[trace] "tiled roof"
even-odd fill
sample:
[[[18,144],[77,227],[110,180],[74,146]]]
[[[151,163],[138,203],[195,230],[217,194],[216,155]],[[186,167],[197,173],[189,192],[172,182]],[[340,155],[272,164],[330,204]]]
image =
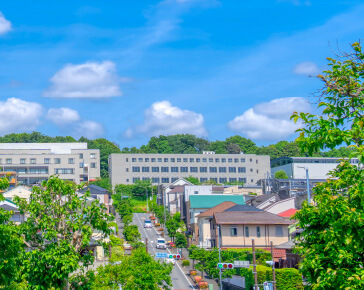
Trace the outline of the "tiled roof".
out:
[[[298,210],[296,209],[290,208],[292,209],[289,209],[278,214],[279,216],[284,217],[290,217],[294,215]]]
[[[288,225],[294,223],[277,215],[267,212],[263,211],[255,212],[232,212],[227,211],[219,213],[213,213],[216,220],[217,224],[277,224]]]
[[[168,194],[173,193],[183,193],[185,188],[184,186],[175,186],[172,190],[168,192]]]
[[[238,205],[234,206],[223,211],[229,211],[246,212],[255,212],[264,211],[261,209],[259,209],[255,207],[248,205]]]
[[[85,193],[89,188],[90,193],[93,194],[109,194],[109,192],[108,190],[93,184],[90,185],[84,188],[79,191],[81,193]]]
[[[196,208],[211,208],[225,201],[229,201],[233,202],[237,204],[245,204],[244,197],[241,195],[233,195],[223,194],[221,195],[214,194],[210,195],[192,195],[189,197],[190,201],[190,207],[191,209]]]
[[[197,217],[207,217],[214,216],[212,215],[216,212],[222,212],[227,209],[232,207],[236,206],[236,203],[230,201],[226,201],[224,202],[223,202],[214,207],[210,208],[207,210],[198,215]]]

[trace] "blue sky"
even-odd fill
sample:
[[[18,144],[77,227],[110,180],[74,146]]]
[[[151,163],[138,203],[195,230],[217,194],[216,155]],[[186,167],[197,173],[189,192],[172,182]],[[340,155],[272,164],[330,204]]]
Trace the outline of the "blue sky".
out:
[[[293,140],[296,125],[288,120],[293,111],[314,111],[315,101],[311,94],[321,87],[320,81],[309,77],[325,69],[326,58],[338,49],[348,50],[349,44],[362,39],[364,6],[360,1],[316,1],[298,0],[256,1],[180,0],[150,1],[3,1],[0,6],[0,134],[37,131],[53,136],[59,135],[84,136],[90,138],[105,137],[125,147],[138,146],[146,143],[150,137],[162,134],[190,133],[212,140],[219,140],[237,134],[253,139],[258,144],[268,144],[282,140]]]

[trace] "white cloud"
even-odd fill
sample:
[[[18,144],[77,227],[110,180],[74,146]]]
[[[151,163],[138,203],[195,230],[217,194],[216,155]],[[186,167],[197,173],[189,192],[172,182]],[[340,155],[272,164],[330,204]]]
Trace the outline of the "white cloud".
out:
[[[0,12],[0,35],[3,34],[4,34],[10,31],[11,29],[11,22],[6,19],[5,19],[4,15]]]
[[[86,120],[76,125],[75,130],[75,134],[78,138],[83,136],[89,139],[92,139],[102,137],[104,133],[104,129],[102,125],[100,123],[92,121],[88,121]]]
[[[202,137],[207,137],[208,134],[204,126],[204,117],[200,114],[193,112],[194,111],[183,110],[177,107],[173,107],[169,101],[154,102],[151,107],[145,110],[144,115],[144,124],[130,128],[123,134],[130,139],[136,135],[142,134],[148,136],[148,137],[153,136],[190,133]]]
[[[80,117],[77,111],[69,108],[61,107],[63,108],[50,108],[47,113],[47,118],[58,126],[62,126],[79,121]]]
[[[294,133],[295,130],[299,128],[301,124],[296,124],[290,120],[290,117],[294,111],[301,111],[306,112],[310,110],[310,105],[304,98],[296,97],[291,97],[287,98],[283,98],[275,99],[269,102],[259,104],[249,109],[239,116],[237,116],[231,121],[227,125],[229,129],[243,134],[252,139],[259,140],[277,141],[285,138]]]
[[[316,64],[312,62],[302,62],[295,66],[293,70],[295,74],[312,75],[318,74],[320,71]]]
[[[33,102],[29,102],[16,98],[10,98],[5,101],[0,102],[0,133],[4,134],[22,131],[28,131],[35,130],[40,123],[39,119],[42,114],[42,107],[40,104]]]
[[[88,62],[78,65],[68,64],[55,74],[50,80],[52,82],[52,86],[44,93],[44,96],[49,97],[72,98],[99,98],[120,96],[122,93],[119,86],[120,79],[116,74],[115,64],[110,61],[105,61],[100,63],[96,62]]]

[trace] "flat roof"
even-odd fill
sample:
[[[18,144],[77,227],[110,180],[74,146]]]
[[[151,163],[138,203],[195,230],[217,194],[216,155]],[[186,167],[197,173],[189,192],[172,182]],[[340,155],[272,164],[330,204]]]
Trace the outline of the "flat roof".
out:
[[[66,154],[71,153],[72,148],[73,149],[87,149],[87,143],[76,142],[74,143],[0,143],[0,150],[50,150],[52,154],[53,153],[60,154]]]

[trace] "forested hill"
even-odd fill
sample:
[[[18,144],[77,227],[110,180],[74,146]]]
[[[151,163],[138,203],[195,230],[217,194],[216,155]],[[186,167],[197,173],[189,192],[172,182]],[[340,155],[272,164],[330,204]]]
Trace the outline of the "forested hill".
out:
[[[287,156],[297,157],[302,156],[309,156],[301,152],[296,143],[285,141],[279,141],[278,143],[267,146],[258,146],[251,140],[237,135],[227,138],[223,141],[210,141],[188,134],[181,134],[166,136],[152,137],[146,145],[143,145],[139,148],[135,147],[129,148],[125,147],[120,151],[118,145],[106,139],[101,138],[90,140],[83,137],[77,140],[69,136],[60,136],[52,137],[44,135],[38,132],[30,133],[15,133],[6,135],[0,138],[0,143],[46,143],[57,142],[61,143],[72,142],[86,142],[89,149],[100,149],[101,176],[108,176],[108,156],[112,153],[183,153],[201,153],[204,151],[215,151],[216,154],[223,154],[227,153],[234,154],[238,154],[241,152],[262,155],[268,155],[273,159],[280,157]],[[350,149],[344,147],[326,152],[318,152],[312,156],[331,157],[347,157],[350,153]]]

